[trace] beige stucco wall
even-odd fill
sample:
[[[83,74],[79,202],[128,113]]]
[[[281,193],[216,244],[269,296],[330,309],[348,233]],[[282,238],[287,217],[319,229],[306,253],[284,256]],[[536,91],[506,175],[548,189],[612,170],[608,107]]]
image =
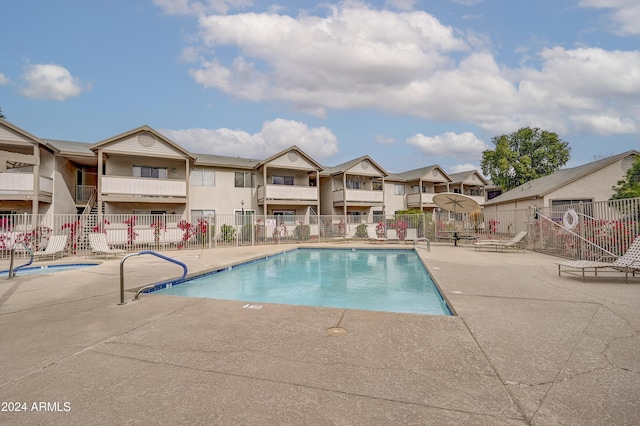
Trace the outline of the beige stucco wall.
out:
[[[56,156],[55,161],[54,183],[53,206],[53,214],[69,214],[76,213],[75,198],[75,190],[76,166],[65,158]]]
[[[388,215],[393,214],[395,211],[404,210],[406,209],[406,194],[411,190],[410,187],[400,182],[393,182],[385,181],[383,188],[384,188],[385,212]],[[405,195],[396,195],[394,190],[395,184],[404,185],[405,189]]]
[[[186,163],[184,160],[176,159],[150,157],[132,156],[126,156],[111,154],[105,162],[105,169],[106,175],[129,177],[133,175],[133,166],[166,167],[167,171],[168,179],[175,179],[184,180],[186,177]],[[177,169],[175,173],[171,170],[174,168]]]
[[[231,169],[208,167],[198,167],[201,168],[215,171],[215,184],[213,187],[209,186],[199,186],[189,185],[189,191],[190,197],[189,208],[192,210],[215,210],[216,214],[234,214],[234,210],[241,210],[242,206],[241,201],[244,201],[244,210],[255,210],[258,214],[256,188],[235,188],[235,170]]]

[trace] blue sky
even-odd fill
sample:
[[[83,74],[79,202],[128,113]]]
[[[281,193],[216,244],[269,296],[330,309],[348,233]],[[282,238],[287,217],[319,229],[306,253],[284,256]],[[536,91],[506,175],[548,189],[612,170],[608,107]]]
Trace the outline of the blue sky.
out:
[[[640,3],[636,0],[413,0],[313,2],[306,1],[194,0],[25,0],[5,2],[2,9],[0,76],[0,107],[7,120],[40,137],[95,143],[147,123],[192,152],[263,159],[294,144],[328,167],[367,154],[391,173],[437,164],[449,172],[479,168],[482,150],[492,148],[491,138],[529,126],[555,132],[571,145],[571,167],[640,146]]]

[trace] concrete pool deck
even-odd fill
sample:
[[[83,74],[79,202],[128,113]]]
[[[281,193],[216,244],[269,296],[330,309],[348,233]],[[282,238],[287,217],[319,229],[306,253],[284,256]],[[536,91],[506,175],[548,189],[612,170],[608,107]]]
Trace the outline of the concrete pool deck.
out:
[[[477,252],[470,246],[432,245],[431,250],[417,249],[457,315],[450,317],[265,304],[254,310],[244,302],[143,294],[139,301],[132,302],[133,292],[126,292],[127,304],[119,306],[119,259],[65,258],[52,263],[101,260],[103,264],[90,268],[0,281],[0,425],[29,424],[304,424],[325,425],[460,424],[471,425],[640,424],[640,276],[625,283],[624,276],[590,278],[586,283],[575,277],[558,277],[556,258],[532,252],[521,253]],[[260,246],[163,253],[186,263],[193,273],[280,251],[295,246]],[[180,275],[180,267],[150,255],[129,258],[125,265],[127,290]],[[332,326],[346,329],[344,336],[326,333]],[[387,246],[366,244],[367,249]]]

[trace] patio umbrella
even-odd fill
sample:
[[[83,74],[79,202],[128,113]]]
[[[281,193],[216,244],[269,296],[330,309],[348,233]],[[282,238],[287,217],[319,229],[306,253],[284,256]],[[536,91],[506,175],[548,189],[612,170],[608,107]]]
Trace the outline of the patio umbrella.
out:
[[[468,213],[477,210],[481,206],[472,198],[461,194],[448,192],[446,193],[442,193],[436,194],[433,198],[434,203],[441,208],[456,213]]]

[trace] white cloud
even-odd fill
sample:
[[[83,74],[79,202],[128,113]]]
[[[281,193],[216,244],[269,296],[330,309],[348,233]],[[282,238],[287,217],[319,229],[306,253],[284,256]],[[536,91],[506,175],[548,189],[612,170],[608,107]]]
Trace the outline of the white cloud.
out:
[[[2,73],[0,73],[0,85],[6,85],[10,83],[10,79],[7,77]]]
[[[452,0],[453,3],[456,3],[465,6],[472,6],[479,3],[483,1],[484,0]]]
[[[450,167],[447,171],[448,174],[455,173],[464,172],[474,170],[478,171],[479,174],[483,176],[481,171],[479,170],[477,165],[476,165],[468,163],[464,164],[461,164]]]
[[[184,57],[196,63],[189,73],[197,83],[241,99],[257,102],[282,101],[292,104],[296,110],[323,117],[331,110],[372,109],[400,115],[410,115],[434,121],[467,122],[478,126],[487,132],[504,133],[526,126],[545,128],[564,134],[587,129],[585,117],[607,115],[615,120],[599,120],[598,129],[606,135],[640,130],[637,100],[640,93],[640,51],[615,51],[586,47],[571,49],[556,47],[543,49],[535,56],[528,56],[527,67],[509,67],[498,63],[490,51],[494,47],[487,36],[469,31],[465,33],[441,24],[434,16],[422,11],[400,12],[376,9],[359,1],[347,1],[323,8],[324,16],[306,12],[296,16],[280,15],[276,13],[243,13],[231,15],[199,15],[198,44],[185,51]],[[583,4],[622,5],[622,2],[587,0]]]
[[[336,137],[330,130],[325,127],[310,128],[304,123],[291,120],[277,119],[271,121],[264,122],[260,132],[252,135],[244,131],[223,128],[219,129],[193,129],[175,130],[163,129],[159,131],[170,139],[194,153],[223,155],[228,156],[238,156],[243,158],[260,159],[266,158],[293,145],[297,146],[313,158],[323,158],[335,154],[338,150],[338,142]]]
[[[167,15],[196,15],[206,13],[220,13],[224,14],[233,9],[240,9],[252,5],[252,0],[204,0],[200,1],[196,0],[154,0],[154,4],[160,7]]]
[[[385,4],[393,8],[395,8],[399,10],[408,11],[413,10],[417,1],[418,0],[385,0]]]
[[[611,10],[607,17],[611,20],[610,30],[614,33],[623,36],[640,35],[640,25],[637,23],[640,22],[640,3],[636,0],[580,0],[579,6],[587,8],[604,9]]]
[[[460,160],[473,160],[480,157],[481,152],[489,148],[488,145],[476,137],[473,133],[467,132],[459,134],[451,132],[446,133],[432,137],[425,136],[421,134],[417,134],[407,140],[408,144],[413,145],[419,148],[420,152],[426,156],[443,157],[448,157]]]
[[[90,85],[85,85],[77,78],[72,76],[68,70],[62,66],[54,64],[38,64],[28,66],[22,77],[25,85],[20,91],[24,96],[37,99],[49,99],[61,101],[79,95],[84,91],[90,90]]]
[[[395,143],[396,142],[395,138],[379,134],[375,134],[375,141],[380,144],[386,145],[390,145]]]

